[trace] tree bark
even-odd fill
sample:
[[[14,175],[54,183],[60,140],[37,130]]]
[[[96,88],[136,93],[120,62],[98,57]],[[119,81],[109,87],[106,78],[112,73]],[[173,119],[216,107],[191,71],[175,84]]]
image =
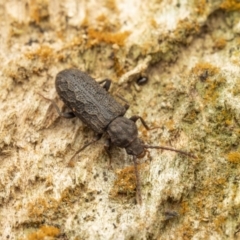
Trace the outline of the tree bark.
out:
[[[49,1],[45,0],[29,1],[11,0],[0,4],[1,32],[0,128],[0,162],[1,166],[0,183],[0,239],[41,239],[45,237],[62,239],[239,239],[240,209],[239,172],[240,156],[239,141],[240,133],[239,98],[240,94],[239,63],[240,4],[235,1],[169,1],[87,1],[81,0]],[[114,97],[121,96],[131,105],[126,116],[140,115],[154,130],[147,131],[138,122],[139,136],[147,145],[166,146],[193,153],[196,159],[173,152],[150,149],[148,154],[138,162],[142,200],[142,205],[136,204],[136,185],[132,158],[126,154],[124,149],[112,148],[112,169],[108,169],[108,156],[104,151],[105,136],[98,142],[88,147],[76,156],[74,164],[69,165],[69,160],[80,147],[93,138],[94,132],[77,119],[61,119],[51,103],[39,95],[52,99],[63,109],[63,104],[57,95],[54,84],[56,73],[71,66],[87,72],[98,81],[109,77],[113,82],[110,92]],[[148,82],[141,86],[137,85],[137,79],[148,76]]]

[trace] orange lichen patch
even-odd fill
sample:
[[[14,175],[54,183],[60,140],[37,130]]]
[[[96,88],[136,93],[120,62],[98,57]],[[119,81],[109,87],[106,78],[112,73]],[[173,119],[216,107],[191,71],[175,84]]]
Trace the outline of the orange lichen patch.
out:
[[[38,23],[42,20],[47,18],[49,16],[48,7],[49,1],[47,0],[31,0],[29,4],[27,5],[29,6],[30,18],[33,22]]]
[[[81,198],[83,193],[87,191],[84,187],[85,186],[80,184],[80,185],[75,186],[74,188],[70,187],[64,190],[61,195],[61,198],[58,200],[55,199],[46,195],[47,196],[40,197],[31,202],[27,204],[28,215],[29,219],[34,222],[36,221],[39,222],[44,221],[47,217],[48,221],[52,220],[56,220],[56,218],[58,218],[67,214],[67,208],[70,207],[71,209],[72,204],[76,201],[80,201]],[[92,192],[91,195],[93,195]],[[92,196],[91,199],[93,198]]]
[[[37,240],[52,239],[56,237],[60,234],[60,230],[58,228],[51,226],[46,226],[48,225],[44,226],[43,226],[38,230],[32,233],[31,233],[27,236],[27,240]]]
[[[78,47],[83,45],[84,41],[83,37],[80,35],[78,36],[76,36],[73,38],[68,42],[67,42],[61,50],[62,51],[58,54],[62,54],[62,52],[65,52],[63,51],[69,49],[72,50],[72,48],[76,46]]]
[[[125,72],[124,70],[124,66],[121,65],[118,58],[114,55],[114,60],[113,58],[114,64],[114,68],[115,72],[118,77],[122,76]]]
[[[134,166],[128,166],[123,169],[119,170],[116,172],[117,176],[117,178],[114,183],[112,190],[110,192],[110,197],[114,198],[115,199],[121,197],[119,196],[126,197],[128,200],[136,195],[136,177],[135,173]],[[142,170],[145,166],[147,164],[143,163],[138,165],[138,171]]]
[[[235,163],[236,164],[240,163],[240,152],[230,152],[227,156],[227,160],[231,163]]]
[[[214,43],[214,48],[219,50],[223,49],[226,45],[226,40],[223,38],[219,38],[221,39],[216,39]]]
[[[202,15],[206,10],[206,0],[196,0],[195,2],[197,10],[196,8],[196,10],[198,14]]]
[[[79,46],[83,43],[83,39],[82,36],[77,36],[73,38],[69,44],[69,46],[67,47]]]
[[[120,46],[122,46],[124,43],[126,39],[130,34],[129,30],[121,33],[114,33],[105,31],[103,32],[97,31],[93,29],[89,29],[88,31],[88,35],[90,39],[89,42],[89,44],[90,46],[98,44],[100,42],[104,42],[110,44],[116,44]]]
[[[79,199],[79,198],[82,194],[84,191],[84,185],[80,185],[74,188],[70,188],[72,187],[67,188],[62,192],[60,202],[63,203],[71,202],[75,200]]]
[[[48,185],[48,187],[53,185],[53,179],[52,175],[49,174],[48,177],[47,176],[45,183],[47,187]]]
[[[225,123],[227,126],[231,126],[233,123],[233,121],[228,119],[226,119]]]
[[[54,199],[50,199],[48,200],[44,198],[40,198],[35,201],[31,203],[28,204],[28,213],[29,217],[33,219],[37,219],[40,221],[41,221],[45,212],[50,210],[56,211],[58,207],[58,202]]]
[[[181,207],[179,212],[181,212],[179,213],[183,215],[190,211],[189,205],[187,201],[183,201],[181,204]]]
[[[232,113],[228,110],[226,109],[222,109],[224,110],[218,111],[216,112],[215,116],[216,122],[221,123],[221,125],[229,126],[233,124],[233,117]]]
[[[166,121],[164,125],[169,131],[175,130],[175,123],[173,119],[169,119],[171,120]]]
[[[153,28],[157,28],[158,26],[158,25],[155,19],[152,18],[150,21],[150,23]]]
[[[182,20],[181,20],[177,23],[177,27],[175,31],[174,30],[175,39],[173,40],[178,41],[181,43],[186,43],[187,41],[187,37],[194,34],[198,33],[200,31],[200,27],[199,26],[196,22],[192,22],[186,19]]]
[[[136,192],[136,178],[134,170],[134,166],[129,166],[117,172],[116,171],[117,177],[117,178],[114,183],[114,186],[110,194],[114,196],[120,195],[129,196],[134,196]]]
[[[117,32],[120,28],[121,27],[120,22],[118,22],[110,21],[113,19],[109,19],[105,14],[102,14],[96,17],[96,21],[98,24],[98,31],[105,32]]]
[[[222,227],[222,226],[226,224],[227,217],[225,216],[220,216],[222,215],[218,216],[213,220],[214,225],[217,230],[221,231]]]
[[[223,78],[218,78],[218,80],[217,81],[213,81],[209,83],[205,93],[204,99],[206,100],[210,100],[215,101],[219,96],[219,91],[217,91],[217,90],[221,84],[225,82],[225,79]]]
[[[25,55],[28,59],[32,60],[39,59],[43,61],[46,61],[52,58],[53,54],[53,49],[48,46],[43,45],[41,46],[37,49],[31,52],[26,53]]]
[[[215,184],[216,186],[219,185],[221,186],[226,184],[227,180],[225,177],[217,177],[219,178],[215,178]]]
[[[184,223],[186,224],[181,227],[175,229],[177,230],[174,231],[178,232],[179,239],[187,240],[192,239],[193,239],[194,234],[195,230],[194,232],[194,228],[193,224],[188,223]]]
[[[95,19],[100,22],[105,22],[107,19],[106,15],[102,14],[100,15]]]
[[[203,63],[198,63],[192,68],[191,72],[196,75],[200,77],[205,73],[206,73],[206,71],[208,76],[212,76],[218,73],[219,73],[219,68],[218,68],[211,64],[207,62],[201,62]]]
[[[65,32],[61,30],[58,30],[57,32],[56,30],[56,34],[57,38],[58,38],[64,41],[65,37]]]
[[[115,13],[119,11],[118,10],[115,0],[106,0],[105,5],[108,9],[115,12]]]
[[[225,2],[224,0],[220,6],[220,8],[221,8],[227,11],[235,11],[240,10],[240,4],[238,0],[225,0]]]
[[[198,77],[200,81],[198,81],[196,87],[203,99],[208,103],[210,102],[208,101],[215,102],[218,97],[219,97],[220,91],[218,91],[220,86],[224,83],[225,83],[226,79],[221,76],[217,75],[218,74],[220,70],[216,67],[209,63],[205,62],[201,63],[199,63],[194,66],[191,71],[191,74]]]

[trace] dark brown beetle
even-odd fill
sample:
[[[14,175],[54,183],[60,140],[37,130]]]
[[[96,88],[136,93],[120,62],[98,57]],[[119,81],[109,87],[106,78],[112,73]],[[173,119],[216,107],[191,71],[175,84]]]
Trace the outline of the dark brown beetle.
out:
[[[137,198],[139,203],[141,204],[141,193],[136,158],[143,157],[145,154],[147,148],[153,148],[174,151],[187,156],[194,157],[192,154],[179,150],[167,147],[146,145],[138,136],[138,130],[135,122],[140,119],[145,128],[149,130],[149,128],[143,119],[139,116],[134,116],[128,119],[124,115],[128,109],[128,105],[122,106],[107,92],[110,87],[111,81],[107,79],[99,83],[105,84],[102,86],[92,78],[88,74],[76,69],[66,69],[57,74],[55,83],[58,94],[65,104],[71,111],[66,113],[61,112],[55,102],[49,99],[53,104],[57,110],[60,116],[67,118],[77,117],[80,119],[94,131],[97,133],[97,137],[85,145],[75,153],[71,160],[81,151],[91,144],[99,140],[104,133],[107,133],[109,138],[105,148],[110,157],[109,148],[111,145],[126,149],[127,154],[132,155],[134,163],[137,182],[136,184],[137,190]]]

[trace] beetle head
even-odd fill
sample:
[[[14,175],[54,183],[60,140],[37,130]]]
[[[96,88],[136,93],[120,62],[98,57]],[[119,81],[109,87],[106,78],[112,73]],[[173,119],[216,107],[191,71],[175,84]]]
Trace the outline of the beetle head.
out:
[[[147,148],[166,150],[173,151],[187,156],[194,157],[196,157],[190,153],[180,150],[175,149],[173,148],[161,146],[153,146],[144,144],[142,140],[138,138],[138,131],[135,122],[130,119],[128,119],[124,117],[118,117],[112,121],[108,126],[107,128],[107,132],[111,140],[112,144],[118,147],[125,148],[127,153],[130,155],[137,156],[135,157],[140,158],[144,156]]]
[[[119,117],[115,119],[108,125],[107,132],[110,138],[113,145],[123,148],[125,148],[127,153],[131,155],[139,157],[145,154],[145,148],[142,140],[138,138],[138,132],[137,127],[134,121],[131,120],[124,117]]]
[[[146,152],[145,149],[144,144],[143,146],[143,141],[141,139],[137,138],[131,142],[127,147],[125,147],[127,154],[132,155],[133,155],[139,158],[144,157]]]

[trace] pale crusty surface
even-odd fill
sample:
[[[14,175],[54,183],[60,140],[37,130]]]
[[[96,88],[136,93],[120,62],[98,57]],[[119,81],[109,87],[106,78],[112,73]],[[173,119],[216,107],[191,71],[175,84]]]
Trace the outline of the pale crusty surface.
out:
[[[106,239],[239,239],[240,219],[240,151],[239,147],[240,125],[239,39],[240,29],[239,2],[227,0],[201,1],[156,0],[152,1],[122,0],[88,1],[72,0],[56,1],[40,0],[34,1],[0,0],[0,38],[1,44],[0,87],[0,235],[2,239]],[[109,78],[113,80],[112,95],[122,95],[131,104],[126,116],[141,115],[151,127],[159,127],[148,132],[139,124],[140,137],[148,144],[170,146],[195,153],[199,159],[190,159],[171,152],[153,150],[141,160],[140,171],[143,205],[135,205],[135,191],[132,162],[122,149],[112,149],[112,169],[108,169],[108,155],[103,151],[104,139],[79,153],[74,166],[68,167],[68,161],[79,148],[93,137],[93,131],[77,119],[70,120],[60,118],[50,103],[37,94],[38,92],[48,98],[54,99],[59,106],[63,106],[54,88],[54,80],[58,72],[69,67],[82,69],[98,80]],[[148,75],[149,81],[145,86],[135,86],[135,80],[142,75]]]

